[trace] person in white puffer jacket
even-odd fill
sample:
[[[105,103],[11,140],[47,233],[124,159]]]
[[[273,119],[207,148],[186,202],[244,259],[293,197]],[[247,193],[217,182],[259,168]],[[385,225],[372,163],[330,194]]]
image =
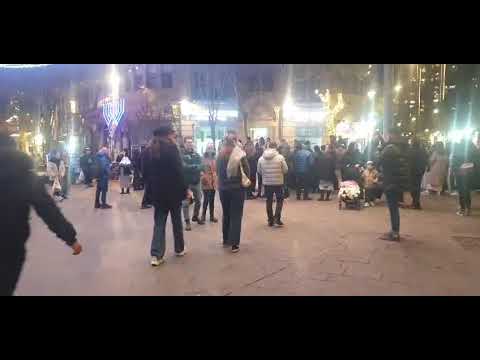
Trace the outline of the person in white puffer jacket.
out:
[[[277,143],[272,142],[264,152],[258,163],[257,172],[263,179],[263,184],[265,187],[265,193],[267,200],[266,204],[268,220],[268,225],[272,227],[275,223],[279,226],[283,226],[281,219],[281,214],[283,206],[284,194],[284,188],[285,176],[288,171],[288,167],[284,157],[277,151]],[[276,205],[275,216],[273,213],[273,197],[274,193],[276,197]]]

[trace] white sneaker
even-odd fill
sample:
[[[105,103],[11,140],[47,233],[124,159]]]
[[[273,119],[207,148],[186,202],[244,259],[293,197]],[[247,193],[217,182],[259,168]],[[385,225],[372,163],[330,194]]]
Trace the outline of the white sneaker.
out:
[[[370,204],[367,202],[365,202],[364,207],[366,208],[370,207]]]
[[[175,253],[176,256],[178,257],[182,257],[186,255],[187,253],[186,249],[183,250],[183,251],[179,253]]]
[[[160,259],[154,256],[151,259],[151,266],[155,267],[159,266],[164,263],[164,259],[162,258]]]

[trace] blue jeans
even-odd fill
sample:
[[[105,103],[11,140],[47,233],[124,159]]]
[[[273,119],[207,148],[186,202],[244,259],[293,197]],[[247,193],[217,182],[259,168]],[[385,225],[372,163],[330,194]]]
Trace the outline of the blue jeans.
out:
[[[401,194],[399,190],[394,189],[385,191],[386,198],[390,214],[391,222],[391,228],[393,233],[399,233],[400,229],[400,223],[399,202]]]
[[[184,249],[184,244],[183,229],[181,213],[181,204],[168,209],[156,206],[155,205],[154,220],[154,231],[151,246],[151,256],[155,256],[158,258],[164,258],[166,247],[166,223],[169,212],[170,214],[173,228],[174,242],[175,253],[181,253]]]
[[[223,222],[222,226],[223,236],[223,243],[227,245],[237,246],[240,244],[241,230],[244,203],[245,199],[245,189],[232,189],[230,190],[221,190],[219,193],[223,211]]]
[[[189,185],[189,189],[193,192],[194,208],[193,217],[198,219],[200,208],[201,208],[202,196],[203,194],[201,188],[201,183],[194,185]],[[190,221],[190,201],[188,200],[184,200],[182,204],[183,213],[185,221],[188,222]]]

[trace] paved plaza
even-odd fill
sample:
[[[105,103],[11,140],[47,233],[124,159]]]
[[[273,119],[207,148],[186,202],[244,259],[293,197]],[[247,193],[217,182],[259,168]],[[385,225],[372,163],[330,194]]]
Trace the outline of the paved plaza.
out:
[[[93,210],[94,189],[86,189],[82,186],[73,186],[70,199],[61,204],[65,214],[75,225],[85,252],[77,257],[71,256],[71,251],[52,235],[36,214],[32,213],[32,235],[28,247],[28,259],[15,295],[299,295],[480,295],[480,195],[473,197],[473,216],[467,218],[455,216],[456,197],[423,197],[425,211],[402,210],[402,242],[394,243],[379,240],[378,236],[387,230],[388,212],[383,204],[370,209],[338,211],[338,202],[298,201],[292,198],[285,202],[284,228],[271,228],[267,227],[264,200],[253,200],[246,203],[244,215],[241,251],[236,255],[221,246],[220,224],[193,225],[193,232],[186,232],[187,255],[181,259],[174,256],[171,226],[167,230],[167,252],[165,264],[157,268],[149,267],[149,249],[153,225],[153,210],[139,210],[142,192],[121,196],[117,184],[113,183],[108,200],[114,206],[113,210]],[[216,214],[221,219],[221,207],[217,205]]]

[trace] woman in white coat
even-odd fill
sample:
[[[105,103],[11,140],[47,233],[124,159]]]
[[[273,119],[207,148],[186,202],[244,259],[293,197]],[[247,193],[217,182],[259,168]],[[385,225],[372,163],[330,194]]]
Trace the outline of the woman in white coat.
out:
[[[442,142],[437,142],[434,147],[434,150],[430,158],[429,165],[429,171],[425,175],[425,180],[426,188],[430,193],[439,194],[441,193],[448,171],[448,165],[449,161],[448,157]]]

